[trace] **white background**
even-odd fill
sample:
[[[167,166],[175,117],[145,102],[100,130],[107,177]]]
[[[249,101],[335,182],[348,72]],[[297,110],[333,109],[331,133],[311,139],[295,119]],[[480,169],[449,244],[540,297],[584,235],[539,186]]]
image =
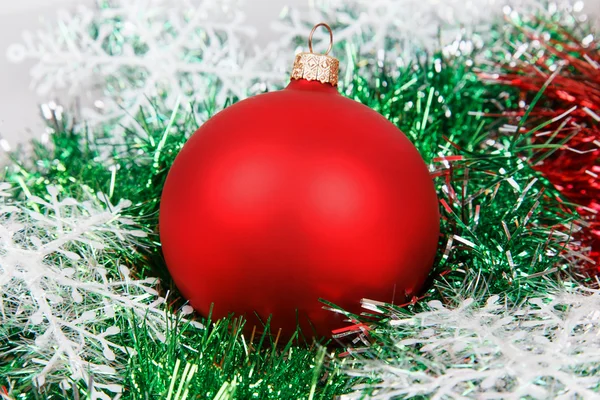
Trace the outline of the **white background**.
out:
[[[13,148],[15,143],[27,141],[30,137],[40,137],[44,127],[38,115],[37,105],[40,100],[30,87],[29,69],[34,62],[27,62],[15,65],[9,63],[6,59],[6,49],[10,44],[21,41],[22,31],[26,29],[35,29],[41,27],[44,21],[49,22],[54,20],[57,8],[61,6],[65,7],[85,3],[94,4],[93,0],[0,0],[0,140],[0,145],[10,144]],[[276,19],[281,10],[287,5],[307,10],[310,0],[246,0],[244,8],[248,21],[256,27],[258,35],[257,40],[260,44],[268,42],[270,32],[269,23]],[[600,0],[587,0],[585,10],[589,13],[596,15],[600,14]]]

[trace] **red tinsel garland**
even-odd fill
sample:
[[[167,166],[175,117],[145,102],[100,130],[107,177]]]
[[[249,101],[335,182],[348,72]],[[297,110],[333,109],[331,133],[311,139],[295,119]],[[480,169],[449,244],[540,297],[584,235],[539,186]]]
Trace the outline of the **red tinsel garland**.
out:
[[[583,229],[575,234],[575,250],[584,255],[584,271],[590,275],[600,275],[600,54],[598,46],[593,40],[593,36],[588,36],[585,45],[570,34],[566,28],[547,23],[536,27],[535,32],[522,26],[517,28],[525,36],[529,50],[508,66],[503,66],[500,74],[482,74],[482,78],[520,88],[522,101],[518,112],[507,112],[505,116],[517,117],[522,126],[518,133],[530,140],[533,156],[529,160],[536,169],[543,173],[568,201],[575,203],[584,223]],[[539,125],[546,121],[550,123],[539,130]],[[544,95],[535,99],[542,90]]]

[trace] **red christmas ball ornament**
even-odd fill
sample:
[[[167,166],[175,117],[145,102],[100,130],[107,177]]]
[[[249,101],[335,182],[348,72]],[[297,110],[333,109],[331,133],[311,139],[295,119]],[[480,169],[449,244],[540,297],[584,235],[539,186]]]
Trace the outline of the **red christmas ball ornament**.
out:
[[[436,193],[426,166],[414,146],[395,126],[378,113],[338,94],[337,87],[339,61],[326,55],[314,54],[310,53],[297,54],[290,84],[283,90],[256,96],[239,102],[218,113],[195,132],[178,155],[168,175],[162,195],[160,213],[160,235],[167,266],[177,286],[195,309],[206,315],[214,303],[213,317],[220,318],[232,313],[245,316],[249,327],[263,328],[255,314],[264,322],[270,315],[272,333],[281,328],[284,337],[291,337],[299,322],[304,334],[329,336],[332,329],[344,327],[343,316],[323,309],[322,298],[355,313],[360,312],[360,299],[366,298],[399,304],[417,294],[430,272],[438,243],[439,217]]]

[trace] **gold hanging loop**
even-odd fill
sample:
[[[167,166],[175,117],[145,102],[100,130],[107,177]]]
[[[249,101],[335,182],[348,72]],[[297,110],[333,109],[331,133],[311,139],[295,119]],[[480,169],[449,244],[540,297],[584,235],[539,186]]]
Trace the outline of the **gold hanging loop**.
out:
[[[324,55],[328,55],[332,49],[333,43],[333,33],[331,27],[327,24],[322,22],[317,24],[312,28],[308,40],[308,44],[310,53],[313,53],[313,49],[312,45],[313,39],[313,35],[317,28],[321,26],[325,27],[328,30],[329,34],[329,40],[330,40],[328,48]]]

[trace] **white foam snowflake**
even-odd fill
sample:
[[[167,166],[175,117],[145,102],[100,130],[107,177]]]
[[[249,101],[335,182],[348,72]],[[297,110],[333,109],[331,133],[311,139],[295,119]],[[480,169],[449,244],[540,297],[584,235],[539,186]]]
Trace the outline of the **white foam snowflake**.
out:
[[[2,323],[0,331],[0,358],[6,361],[19,357],[26,369],[16,373],[31,375],[36,385],[41,386],[47,383],[61,383],[65,389],[70,389],[73,383],[78,381],[87,386],[92,399],[110,399],[109,393],[121,392],[119,373],[127,366],[128,353],[133,354],[135,350],[122,346],[114,337],[120,333],[116,322],[120,314],[131,313],[146,324],[153,337],[164,340],[165,324],[164,298],[159,297],[154,287],[155,279],[137,280],[131,277],[126,266],[120,266],[118,271],[110,271],[105,268],[103,257],[116,257],[113,250],[110,255],[103,255],[105,249],[112,250],[129,246],[146,233],[135,229],[122,213],[129,205],[128,200],[113,205],[100,193],[97,198],[81,202],[71,198],[60,198],[57,187],[47,186],[49,201],[35,196],[28,197],[27,202],[13,200],[10,195],[10,185],[3,182],[0,186],[0,312]]]
[[[31,69],[32,85],[45,100],[67,90],[67,97],[60,100],[69,103],[76,99],[81,108],[81,119],[88,125],[119,121],[125,115],[133,115],[151,99],[161,98],[160,104],[172,108],[179,98],[184,105],[193,104],[201,110],[206,105],[219,108],[229,97],[242,98],[267,90],[282,87],[288,78],[294,51],[306,50],[307,34],[315,23],[323,21],[330,23],[334,29],[334,41],[342,48],[347,45],[350,53],[357,50],[368,60],[379,60],[383,57],[400,64],[410,61],[419,51],[430,52],[448,45],[453,53],[468,51],[481,39],[471,33],[489,31],[492,22],[510,7],[520,10],[540,10],[542,6],[538,0],[446,0],[318,0],[305,12],[291,10],[283,20],[272,22],[276,38],[264,47],[252,44],[257,30],[245,24],[245,15],[240,9],[243,0],[96,0],[97,7],[78,6],[73,12],[59,11],[57,23],[44,30],[23,32],[23,42],[9,46],[7,54],[10,61],[36,60],[36,65]],[[583,3],[575,0],[559,0],[552,9],[580,9]],[[315,51],[324,51],[329,42],[316,40]]]
[[[182,104],[195,104],[200,107],[214,98],[220,106],[229,97],[243,98],[284,82],[287,76],[277,70],[270,61],[277,52],[271,47],[259,48],[251,43],[256,33],[255,29],[244,24],[245,15],[239,10],[239,0],[213,1],[207,0],[97,0],[97,7],[78,6],[74,12],[60,11],[57,25],[38,32],[24,32],[24,42],[10,46],[7,53],[10,61],[19,62],[29,59],[38,61],[31,71],[32,84],[40,95],[50,96],[62,89],[68,89],[68,97],[82,100],[82,118],[89,125],[115,120],[126,114],[135,115],[149,99],[161,98],[161,104],[171,109],[179,98]],[[290,65],[294,54],[288,54],[286,59]]]
[[[520,399],[524,398],[545,399],[600,399],[598,376],[600,365],[600,291],[580,287],[571,291],[563,291],[531,299],[521,306],[511,308],[498,296],[491,296],[484,306],[477,306],[473,299],[467,299],[455,308],[446,307],[438,301],[428,302],[429,310],[409,317],[396,315],[391,322],[392,328],[383,335],[390,340],[386,354],[375,360],[364,360],[348,371],[353,376],[375,378],[378,384],[357,386],[357,390],[373,389],[369,399],[409,398],[420,396],[436,399],[459,399],[466,398],[489,399]],[[377,312],[379,304],[366,301],[367,308]],[[354,394],[345,398],[355,398]]]
[[[326,0],[314,0],[315,5],[306,12],[290,9],[285,19],[273,25],[274,30],[278,32],[282,43],[296,41],[304,45],[307,33],[315,23],[322,21],[330,23],[334,32],[334,41],[341,48],[345,48],[352,52],[356,51],[367,60],[372,60],[394,62],[400,65],[411,62],[417,54],[429,53],[450,46],[453,54],[469,52],[476,46],[481,46],[486,35],[493,27],[493,23],[501,23],[503,14],[516,10],[534,13],[553,13],[557,11],[581,11],[584,2],[572,0],[560,0],[547,4],[538,0]],[[314,46],[315,51],[326,51],[329,41],[321,41]]]

